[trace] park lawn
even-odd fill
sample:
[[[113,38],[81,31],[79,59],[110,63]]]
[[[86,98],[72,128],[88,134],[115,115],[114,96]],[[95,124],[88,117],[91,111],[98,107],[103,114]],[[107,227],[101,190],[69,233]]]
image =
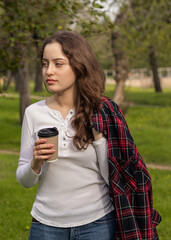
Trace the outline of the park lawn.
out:
[[[153,205],[156,210],[160,213],[162,220],[160,224],[158,225],[157,229],[159,237],[160,240],[169,240],[171,235],[170,220],[171,222],[171,203],[170,205],[171,199],[171,171],[159,170],[150,169],[149,172],[151,176],[152,180],[153,194]]]
[[[151,105],[164,106],[171,106],[171,89],[163,89],[163,92],[161,93],[156,93],[154,89],[155,88],[143,88],[145,89],[140,88],[126,87],[125,90],[125,98],[127,102],[133,102],[137,104]]]
[[[33,80],[31,80],[30,83],[30,93],[33,97],[35,95],[40,97],[45,98],[49,96],[51,94],[49,93],[48,93],[44,85],[43,84],[43,89],[42,87],[43,91],[41,92],[35,92],[34,89],[34,85],[35,85]],[[12,82],[8,89],[5,93],[11,94],[15,94],[19,96],[19,93],[15,91],[15,84]]]
[[[33,201],[34,201],[36,192],[36,187],[30,188],[31,189],[26,189],[19,184],[16,179],[15,175],[18,162],[18,156],[14,155],[6,155],[0,154],[0,212],[1,215],[0,220],[0,239],[5,240],[24,240],[28,239],[30,225],[31,219],[30,213]]]
[[[131,101],[136,104],[127,108],[127,112],[128,113],[124,114],[132,135],[140,153],[146,162],[151,163],[156,163],[161,164],[170,165],[171,151],[170,144],[171,146],[171,109],[169,106],[171,106],[171,89],[164,90],[163,94],[157,94],[151,89],[126,88],[126,101]],[[10,150],[15,151],[19,151],[20,146],[20,142],[21,128],[19,120],[19,99],[15,97],[0,97],[0,107],[1,111],[0,118],[0,136],[1,140],[0,145],[0,149]],[[112,97],[114,89],[114,85],[106,85],[106,96]],[[32,103],[39,100],[32,99]],[[45,93],[43,91],[42,98]]]
[[[125,87],[125,98],[126,102],[132,102],[131,106],[127,107],[126,111],[125,118],[127,122],[131,133],[140,153],[145,161],[149,163],[156,163],[166,165],[170,165],[171,163],[171,107],[171,89],[164,89],[162,93],[155,93],[153,89],[145,89]],[[106,95],[112,99],[114,89],[114,85],[108,84],[106,87]]]
[[[36,195],[37,186],[32,188],[26,189],[20,185],[17,181],[15,176],[18,160],[18,156],[14,155],[8,155],[0,154],[0,211],[1,215],[0,222],[0,239],[5,240],[27,240],[29,235],[29,231],[31,220],[30,212]],[[153,188],[154,207],[158,210],[162,217],[162,221],[157,228],[159,234],[160,240],[166,240],[170,239],[171,233],[170,223],[171,221],[171,204],[170,206],[171,198],[171,172],[162,170],[149,170],[152,178]]]
[[[19,119],[19,100],[18,98],[6,97],[1,97],[0,100],[0,140],[1,138],[0,145],[0,149],[5,149],[10,150],[17,151],[19,150],[20,142],[20,137],[21,127]]]
[[[151,107],[138,106],[134,107],[130,107],[126,116],[126,119],[131,133],[137,146],[137,147],[145,162],[152,163],[156,163],[164,165],[170,165],[171,163],[171,108],[167,107]]]
[[[162,106],[171,106],[171,89],[163,89],[163,92],[161,93],[156,93],[154,89],[154,88],[144,88],[129,87],[125,87],[124,93],[125,97],[125,101],[128,102],[135,104],[143,105]],[[107,84],[106,87],[106,95],[112,99],[115,87],[115,85],[114,84]]]
[[[0,138],[1,140],[0,145],[0,149],[14,151],[19,151],[20,146],[21,126],[19,116],[19,98],[17,97],[0,97],[0,111],[1,109],[0,118]],[[32,99],[32,103],[37,101],[39,100]]]

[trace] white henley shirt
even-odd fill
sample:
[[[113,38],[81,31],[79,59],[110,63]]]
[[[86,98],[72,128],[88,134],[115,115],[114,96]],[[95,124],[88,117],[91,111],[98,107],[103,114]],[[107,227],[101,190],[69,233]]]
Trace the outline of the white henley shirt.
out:
[[[65,120],[61,116],[60,112],[52,109],[47,106],[45,100],[43,100],[29,106],[25,112],[22,129],[21,142],[20,157],[16,175],[20,184],[27,188],[34,186],[39,181],[38,189],[35,201],[32,208],[31,215],[36,219],[44,224],[59,227],[72,227],[87,224],[100,218],[112,211],[113,207],[109,196],[108,179],[107,148],[107,140],[103,138],[88,145],[87,149],[79,151],[73,144],[72,136],[74,136],[75,132],[71,125],[71,119],[74,114],[74,109],[70,110]],[[38,138],[37,134],[40,129],[49,127],[57,127],[59,132],[58,139],[58,159],[51,163],[44,162],[40,174],[36,174],[31,168],[30,164],[33,157],[33,147],[35,142]]]

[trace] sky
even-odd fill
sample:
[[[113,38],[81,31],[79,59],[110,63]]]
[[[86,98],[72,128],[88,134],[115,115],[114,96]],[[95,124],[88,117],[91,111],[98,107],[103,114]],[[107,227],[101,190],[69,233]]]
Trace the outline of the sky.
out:
[[[114,20],[119,8],[118,4],[113,2],[115,1],[113,0],[107,0],[104,2],[103,3],[99,0],[100,1],[98,2],[104,6],[104,10],[106,10],[107,15],[112,19],[110,20]]]

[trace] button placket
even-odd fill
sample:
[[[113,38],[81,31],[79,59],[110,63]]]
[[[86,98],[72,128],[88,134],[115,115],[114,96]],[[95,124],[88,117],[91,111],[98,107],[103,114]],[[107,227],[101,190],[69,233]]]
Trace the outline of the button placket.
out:
[[[64,130],[62,137],[62,145],[63,149],[66,149],[68,144],[67,143],[67,139],[65,135],[65,131]]]
[[[74,113],[73,109],[72,111],[71,109],[70,112],[68,114],[65,119],[63,119],[61,126],[62,128],[61,143],[62,150],[64,155],[68,155],[69,151],[68,147],[69,145],[70,139],[67,138],[71,135],[72,137],[73,135],[71,132],[69,135],[70,129],[70,120]]]

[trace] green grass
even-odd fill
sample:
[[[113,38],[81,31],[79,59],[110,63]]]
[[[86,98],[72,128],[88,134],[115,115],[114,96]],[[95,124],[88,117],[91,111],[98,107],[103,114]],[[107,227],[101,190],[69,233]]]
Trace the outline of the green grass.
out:
[[[151,89],[141,90],[143,89],[127,88],[125,91],[126,101],[135,103],[136,105],[128,108],[125,116],[129,126],[130,130],[140,152],[145,162],[150,162],[170,165],[171,151],[170,144],[171,146],[171,90],[166,90],[161,94],[157,94]],[[17,183],[15,176],[15,172],[17,167],[18,158],[17,156],[0,154],[0,211],[1,215],[0,222],[0,239],[5,240],[24,240],[28,239],[31,219],[30,213],[32,205],[34,201],[37,188],[25,189]],[[162,217],[162,221],[158,227],[158,231],[160,240],[168,240],[171,235],[170,223],[171,219],[171,209],[170,205],[171,197],[171,174],[169,171],[155,170],[149,170],[152,177],[154,197],[154,206],[160,213]],[[0,118],[0,133],[1,143],[0,148],[2,149],[19,151],[20,143],[20,137],[21,127],[19,121],[19,102],[18,98],[14,98],[0,97],[0,107],[1,111]],[[106,85],[106,95],[112,98],[114,87],[113,85]],[[48,95],[45,91],[39,94],[42,98]],[[32,99],[32,103],[38,100]],[[9,93],[13,93],[12,89]]]
[[[14,155],[6,155],[0,154],[0,170],[1,168],[0,177],[0,215],[1,213],[0,222],[0,240],[23,240],[28,239],[30,223],[31,221],[31,217],[29,213],[31,210],[32,204],[35,198],[36,191],[36,187],[28,189],[26,189],[19,185],[16,179],[15,174],[17,166],[18,161],[18,157]]]
[[[20,134],[21,128],[19,120],[19,102],[18,98],[11,98],[1,97],[0,100],[0,107],[1,111],[0,118],[0,136],[1,140],[0,149],[16,150],[14,151],[19,150],[20,142]]]
[[[162,164],[165,165],[171,165],[171,107],[171,89],[164,90],[163,93],[155,93],[153,89],[127,88],[126,86],[125,91],[125,97],[127,102],[131,102],[135,104],[135,106],[128,107],[125,117],[129,127],[132,135],[140,153],[145,161],[145,162]],[[114,85],[106,85],[106,95],[112,98],[114,89]]]
[[[30,212],[36,195],[37,186],[29,189],[26,189],[19,185],[17,181],[15,176],[18,160],[18,156],[0,154],[0,211],[1,215],[0,220],[0,240],[27,240],[29,235],[29,231],[31,220]],[[171,219],[171,204],[170,206],[171,198],[171,171],[154,170],[150,170],[151,178],[152,176],[153,189],[154,207],[158,210],[162,217],[162,221],[158,227],[157,227],[160,239],[161,240],[166,240],[170,239],[171,233],[170,223]]]
[[[171,106],[171,89],[164,89],[162,93],[156,93],[154,89],[152,88],[145,88],[147,89],[129,87],[125,87],[125,92],[124,90],[125,95],[125,99],[127,102],[131,102],[137,104],[145,105],[162,106]],[[113,91],[114,93],[115,85],[113,84],[107,84],[106,87],[106,95],[110,97],[111,99],[113,96]]]
[[[171,165],[171,120],[171,89],[164,90],[164,92],[159,94],[155,93],[153,89],[125,88],[126,101],[132,101],[135,105],[127,108],[127,114],[124,115],[126,119],[132,135],[140,153],[145,161],[145,162]],[[0,149],[19,151],[20,145],[20,138],[21,128],[19,120],[19,102],[18,98],[0,97],[0,107],[1,111],[0,118],[0,134],[1,142]],[[112,98],[113,93],[114,89],[114,85],[106,85],[106,95]],[[49,94],[44,89],[43,93],[38,94],[43,98]],[[32,103],[39,100],[32,99]],[[31,85],[31,91],[33,91],[33,85]],[[10,93],[14,93],[12,89],[10,89]]]
[[[1,112],[0,117],[0,136],[1,140],[0,149],[4,149],[8,150],[19,151],[20,146],[20,142],[21,128],[19,116],[19,97],[18,93],[15,93],[13,88],[11,87],[8,92],[9,93],[16,94],[16,96],[14,97],[0,97],[0,108]],[[31,91],[34,95],[42,97],[42,99],[48,96],[49,94],[48,92],[47,94],[45,88],[42,93],[33,93],[33,88],[31,85]],[[32,98],[31,103],[38,101],[38,100]]]
[[[43,91],[41,92],[34,92],[34,81],[30,81],[30,94],[33,95],[39,96],[43,98],[44,98],[50,95],[45,88],[43,84]],[[5,92],[9,94],[13,93],[11,94],[17,94],[18,96],[18,92],[15,91],[15,87],[14,83],[11,83],[11,84],[7,91]]]
[[[171,108],[167,107],[144,107],[139,106],[135,107],[130,107],[126,116],[126,119],[130,129],[132,135],[140,153],[145,161],[146,162],[162,164],[169,165],[171,164],[171,114]]]
[[[160,214],[162,218],[162,220],[160,224],[158,225],[157,229],[159,237],[160,240],[169,240],[171,235],[171,228],[168,226],[170,226],[171,218],[171,204],[170,206],[171,198],[171,172],[169,171],[155,170],[150,169],[149,172],[152,178],[153,194],[153,203],[154,207]]]
[[[131,102],[135,102],[133,103],[139,104],[159,106],[171,106],[171,89],[164,89],[162,93],[156,93],[154,89],[152,88],[145,89],[137,88],[132,88],[126,87],[125,89],[125,93],[126,101]]]

